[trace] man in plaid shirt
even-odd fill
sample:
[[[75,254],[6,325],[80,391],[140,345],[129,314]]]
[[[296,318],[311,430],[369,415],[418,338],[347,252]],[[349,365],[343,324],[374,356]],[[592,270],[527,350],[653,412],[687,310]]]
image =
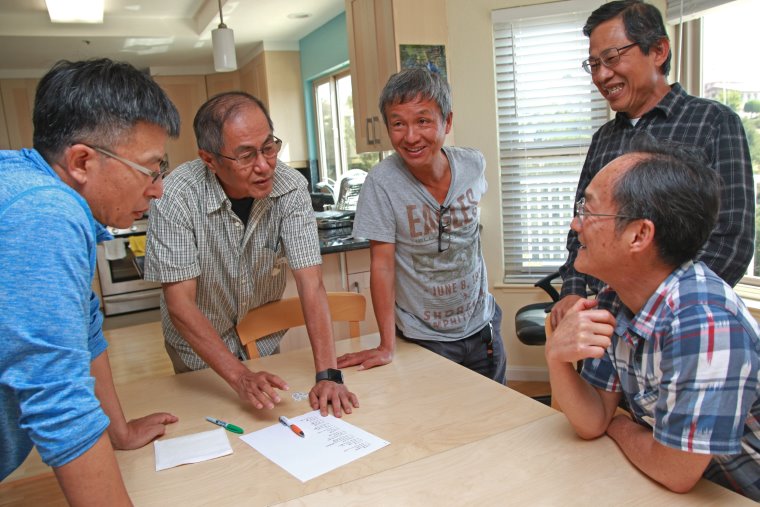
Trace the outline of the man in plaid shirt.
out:
[[[661,16],[656,7],[637,0],[623,0],[604,4],[591,14],[583,30],[590,39],[589,57],[583,64],[600,92],[607,100],[616,117],[598,130],[593,137],[581,174],[576,196],[578,200],[593,177],[601,168],[626,151],[629,141],[640,132],[646,132],[658,139],[674,141],[701,150],[722,181],[721,206],[716,226],[699,250],[697,257],[733,287],[742,278],[753,255],[754,235],[754,190],[752,169],[747,141],[740,118],[729,108],[719,103],[688,95],[677,82],[671,86],[667,82],[671,55],[669,42]],[[567,239],[568,258],[560,270],[563,281],[560,301],[552,308],[552,322],[555,326],[569,308],[579,299],[586,296],[586,287],[597,293],[602,285],[600,281],[579,272],[573,265],[579,249],[577,234],[571,230]]]
[[[681,146],[655,145],[652,138],[641,138],[632,147],[632,151],[615,159],[595,176],[576,205],[576,215],[571,225],[581,244],[575,263],[578,270],[608,283],[596,300],[577,300],[547,340],[545,352],[550,374],[552,394],[579,436],[588,440],[607,433],[638,469],[675,492],[688,492],[702,476],[760,501],[760,343],[757,324],[735,292],[702,261],[692,261],[713,229],[719,211],[719,176]],[[631,409],[631,417],[615,413],[623,395]],[[577,374],[575,363],[584,360],[582,374]]]

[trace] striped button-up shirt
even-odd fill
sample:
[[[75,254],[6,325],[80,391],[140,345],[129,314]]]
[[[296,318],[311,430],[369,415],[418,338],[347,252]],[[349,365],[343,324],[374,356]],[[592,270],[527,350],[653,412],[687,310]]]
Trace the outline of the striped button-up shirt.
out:
[[[582,376],[592,385],[603,390],[623,393],[636,421],[653,429],[653,438],[664,445],[684,451],[714,455],[703,476],[760,501],[760,341],[757,324],[735,292],[704,264],[689,261],[673,272],[656,290],[637,314],[633,315],[609,289],[603,289],[598,298],[600,307],[610,310],[616,317],[616,326],[610,347],[602,358],[584,360]]]
[[[755,209],[753,173],[747,140],[740,118],[729,108],[716,102],[688,95],[677,82],[656,107],[642,116],[634,126],[625,113],[619,113],[595,133],[582,169],[576,195],[576,201],[583,197],[586,188],[597,173],[610,162],[627,151],[628,144],[635,135],[645,131],[655,138],[694,147],[703,152],[709,164],[721,177],[720,211],[717,224],[697,257],[733,287],[742,278],[753,255],[754,247]],[[575,271],[573,264],[580,246],[576,232],[570,230],[567,241],[568,258],[559,271],[563,280],[561,295],[575,294],[585,296],[587,285],[595,293],[605,284],[595,278]]]
[[[180,165],[166,178],[163,198],[151,204],[146,250],[145,279],[164,283],[197,279],[196,302],[202,313],[207,317],[230,351],[241,359],[246,357],[235,328],[249,310],[281,298],[285,288],[287,264],[295,270],[321,264],[317,229],[306,179],[296,171],[279,161],[276,166],[272,191],[267,198],[254,200],[246,227],[232,209],[231,203],[218,181],[201,160],[197,159]],[[192,370],[208,367],[183,338],[172,323],[163,296],[161,300],[162,325],[165,339],[178,353],[183,362]],[[256,342],[260,355],[272,354],[284,333],[281,332]]]

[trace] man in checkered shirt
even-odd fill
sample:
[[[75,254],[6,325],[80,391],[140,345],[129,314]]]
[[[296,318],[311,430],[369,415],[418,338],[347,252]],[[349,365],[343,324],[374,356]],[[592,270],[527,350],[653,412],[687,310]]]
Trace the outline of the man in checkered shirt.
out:
[[[637,468],[676,493],[689,491],[702,476],[756,500],[760,500],[760,342],[757,323],[731,288],[702,261],[692,261],[715,225],[719,207],[719,180],[715,172],[680,146],[655,145],[651,137],[634,142],[632,151],[613,160],[595,176],[576,205],[576,215],[571,225],[581,243],[575,263],[576,269],[606,282],[597,300],[579,299],[547,339],[545,352],[553,396],[580,437],[590,439],[608,434]],[[622,396],[627,401],[632,416],[615,413]],[[574,364],[583,359],[582,374],[577,373]]]
[[[275,136],[271,117],[260,100],[244,92],[228,92],[212,97],[197,112],[194,123],[200,158],[180,165],[167,177],[161,202],[151,207],[146,248],[145,279],[162,283],[161,310],[166,349],[177,373],[210,367],[221,376],[240,397],[258,409],[271,409],[282,400],[276,390],[289,388],[284,379],[265,371],[252,372],[243,362],[247,357],[236,331],[237,324],[250,310],[282,298],[286,281],[286,263],[293,272],[302,306],[318,378],[309,395],[310,405],[327,416],[329,403],[336,417],[358,405],[357,397],[344,386],[337,364],[328,304],[322,280],[321,259],[316,225],[306,181],[299,173],[277,159],[282,141]],[[281,331],[256,342],[260,356],[271,354],[279,348]],[[320,378],[326,371],[338,378]]]
[[[697,257],[733,287],[742,278],[753,256],[755,219],[753,174],[747,140],[740,118],[729,108],[716,102],[688,95],[678,83],[669,86],[667,79],[671,56],[670,45],[661,15],[655,6],[636,0],[624,0],[606,3],[591,14],[582,30],[589,39],[589,58],[582,63],[599,91],[616,113],[615,118],[604,125],[594,134],[581,174],[576,195],[578,200],[593,177],[601,168],[626,151],[629,141],[640,132],[646,132],[658,139],[674,141],[704,152],[711,168],[719,174],[722,181],[721,206],[716,226],[699,250]],[[571,229],[567,239],[568,258],[559,271],[562,277],[561,300],[552,307],[552,322],[555,326],[575,301],[586,296],[587,288],[596,293],[602,286],[601,282],[580,272],[574,265],[579,246],[577,235]]]

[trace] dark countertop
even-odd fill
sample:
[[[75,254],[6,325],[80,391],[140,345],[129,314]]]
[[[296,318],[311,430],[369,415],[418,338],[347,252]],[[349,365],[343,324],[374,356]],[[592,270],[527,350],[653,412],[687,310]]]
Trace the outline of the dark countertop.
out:
[[[323,255],[327,254],[343,252],[362,249],[369,247],[369,240],[351,237],[351,227],[347,228],[319,230],[320,253]]]

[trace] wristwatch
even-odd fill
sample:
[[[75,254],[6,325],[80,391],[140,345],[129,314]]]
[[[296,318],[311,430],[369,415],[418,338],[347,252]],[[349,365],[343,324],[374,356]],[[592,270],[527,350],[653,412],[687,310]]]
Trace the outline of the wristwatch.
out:
[[[339,384],[343,384],[343,376],[341,370],[329,368],[329,369],[321,371],[316,374],[316,382],[320,381],[325,380],[331,381]]]

